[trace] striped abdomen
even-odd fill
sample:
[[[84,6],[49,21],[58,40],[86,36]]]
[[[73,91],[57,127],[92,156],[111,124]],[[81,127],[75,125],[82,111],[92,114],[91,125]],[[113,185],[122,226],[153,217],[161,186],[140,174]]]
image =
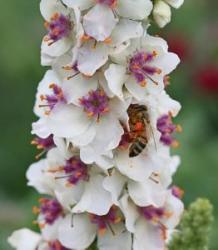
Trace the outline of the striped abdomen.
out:
[[[135,139],[130,147],[129,152],[129,157],[132,157],[130,158],[138,156],[145,148],[148,142],[147,138],[143,136],[139,136],[136,138]]]

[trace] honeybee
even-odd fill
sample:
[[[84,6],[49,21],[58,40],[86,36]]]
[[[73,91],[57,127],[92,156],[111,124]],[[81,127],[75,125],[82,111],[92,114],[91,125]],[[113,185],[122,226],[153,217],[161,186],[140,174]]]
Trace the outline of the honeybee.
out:
[[[133,158],[137,156],[142,153],[142,152],[146,147],[147,146],[150,135],[151,126],[147,107],[144,105],[135,104],[131,104],[127,111],[129,116],[129,126],[130,132],[129,132],[131,139],[132,144],[131,145],[129,149],[129,157]]]

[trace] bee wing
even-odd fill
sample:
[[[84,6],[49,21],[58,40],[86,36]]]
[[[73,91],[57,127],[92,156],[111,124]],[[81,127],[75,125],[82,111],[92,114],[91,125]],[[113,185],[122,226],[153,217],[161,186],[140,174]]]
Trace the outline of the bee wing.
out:
[[[145,119],[144,121],[146,125],[147,131],[147,135],[148,133],[149,138],[152,137],[154,144],[156,152],[157,150],[157,145],[155,137],[153,128],[152,127],[150,122],[149,122]]]

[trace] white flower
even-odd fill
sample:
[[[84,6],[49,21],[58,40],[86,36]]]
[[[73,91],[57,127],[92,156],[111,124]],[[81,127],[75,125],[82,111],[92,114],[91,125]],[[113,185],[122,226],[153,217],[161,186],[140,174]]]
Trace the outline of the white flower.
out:
[[[40,5],[40,9],[43,16],[46,21],[45,25],[48,31],[48,33],[44,38],[42,42],[41,53],[41,59],[42,65],[50,65],[55,58],[60,56],[67,52],[71,48],[75,46],[79,46],[78,42],[81,35],[83,35],[83,30],[80,21],[81,18],[79,9],[75,7],[71,10],[67,9],[62,3],[61,1],[57,0],[41,0]]]
[[[9,244],[14,248],[15,248],[18,250],[35,250],[41,240],[41,235],[30,230],[25,228],[13,232],[13,233],[8,239]]]
[[[118,202],[120,198],[125,190],[126,188],[128,191],[129,195],[136,205],[140,206],[147,206],[152,205],[158,207],[162,206],[164,203],[167,195],[165,189],[159,179],[160,179],[159,175],[154,173],[149,176],[145,181],[141,182],[137,182],[129,179],[123,176],[118,172],[114,171],[110,176],[106,177],[103,183],[104,188],[110,192],[112,196],[114,204],[118,205],[119,202]]]
[[[179,221],[184,209],[182,202],[177,198],[173,196],[170,190],[169,190],[165,200],[165,204],[161,207],[150,206],[144,207],[136,206],[129,198],[127,194],[122,197],[120,201],[120,207],[125,216],[126,220],[126,226],[129,231],[133,233],[133,250],[142,250],[146,249],[153,250],[163,250],[166,242],[167,231],[172,229],[176,227]]]
[[[105,72],[105,76],[108,82],[110,90],[122,100],[124,91],[124,84],[129,93],[138,100],[144,100],[148,93],[153,94],[162,91],[164,88],[164,77],[174,70],[179,62],[179,58],[176,54],[168,52],[168,47],[166,43],[163,39],[146,35],[145,37],[137,39],[133,39],[130,46],[122,52],[117,54],[113,54],[112,59],[114,62],[114,64],[110,64],[109,68]]]
[[[28,185],[37,189],[37,191],[43,194],[49,194],[57,197],[57,199],[64,208],[68,210],[71,210],[76,213],[87,212],[102,215],[107,213],[112,205],[112,198],[110,193],[103,189],[104,176],[102,176],[100,171],[93,166],[88,166],[81,161],[78,155],[72,154],[69,158],[64,158],[60,153],[58,149],[54,148],[49,151],[46,159],[34,164],[30,166],[29,170],[27,171]]]
[[[118,146],[123,133],[123,129],[120,123],[120,120],[126,122],[127,118],[126,108],[128,104],[122,103],[115,98],[110,100],[98,84],[98,80],[97,76],[90,78],[85,77],[79,74],[70,80],[65,80],[62,85],[58,83],[62,82],[53,71],[48,71],[43,79],[39,84],[35,108],[35,112],[40,118],[37,122],[33,124],[33,133],[43,138],[52,134],[56,137],[65,138],[76,146],[80,147],[81,151],[81,158],[85,163],[100,162],[104,160],[98,158],[102,155],[108,155],[108,152],[112,150]]]
[[[162,1],[157,1],[154,6],[153,12],[153,16],[155,21],[158,25],[161,29],[162,28],[166,25],[171,21],[171,10],[168,4],[161,0]]]
[[[75,48],[74,52],[74,60],[72,64],[77,64],[77,67],[80,72],[88,76],[92,76],[99,68],[105,64],[108,60],[109,55],[118,51],[121,51],[125,49],[129,43],[131,39],[139,37],[143,34],[143,29],[141,23],[133,20],[121,19],[115,27],[111,32],[110,37],[103,36],[102,40],[99,37],[101,33],[95,35],[90,33],[82,37],[83,43],[80,48]]]
[[[149,0],[134,0],[136,1],[128,0],[108,0],[110,1],[104,0],[98,0],[94,1],[90,0],[63,0],[64,3],[68,6],[72,8],[76,6],[80,8],[82,10],[86,10],[91,8],[95,6],[94,8],[101,6],[103,6],[108,9],[108,13],[109,11],[113,13],[113,11],[122,17],[131,19],[136,20],[142,20],[149,16],[150,13],[152,9],[152,2]],[[97,31],[98,27],[95,26]],[[99,16],[102,13],[98,13]]]
[[[71,209],[72,205],[74,205],[80,200],[81,196],[84,191],[84,183],[83,181],[87,179],[87,166],[81,162],[77,156],[73,156],[73,154],[65,156],[63,156],[61,152],[57,148],[53,148],[47,153],[47,158],[39,161],[31,165],[28,170],[26,174],[28,181],[28,185],[34,187],[39,193],[44,194],[48,194],[56,197],[63,207],[69,210]],[[71,165],[73,170],[75,166],[70,164],[73,159],[76,165],[77,164],[74,171],[71,171]],[[76,177],[79,172],[80,176]]]
[[[17,250],[36,250],[34,249],[41,250],[61,249],[65,249],[64,247],[57,238],[58,228],[59,224],[54,224],[56,225],[51,226],[45,230],[40,234],[25,228],[23,228],[14,232],[13,233],[8,239],[9,244],[14,248]]]
[[[76,249],[84,249],[88,248],[97,236],[97,242],[99,250],[118,250],[120,249],[131,250],[131,235],[129,232],[125,231],[125,227],[116,211],[117,208],[112,207],[108,214],[104,216],[97,216],[93,214],[76,214],[67,216],[60,227],[59,232],[59,239],[62,244],[69,248]]]

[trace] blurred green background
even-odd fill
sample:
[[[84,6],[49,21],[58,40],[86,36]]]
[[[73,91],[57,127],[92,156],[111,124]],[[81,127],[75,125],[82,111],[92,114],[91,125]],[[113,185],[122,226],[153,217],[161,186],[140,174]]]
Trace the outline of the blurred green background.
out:
[[[156,31],[170,42],[171,49],[179,53],[182,58],[182,64],[173,75],[168,90],[174,98],[179,100],[183,104],[183,109],[176,121],[184,127],[184,132],[178,136],[181,146],[174,152],[181,155],[182,163],[174,182],[187,191],[184,200],[187,205],[197,197],[208,197],[215,206],[216,221],[211,239],[211,250],[218,250],[218,239],[215,232],[218,227],[218,180],[218,92],[218,17],[217,12],[218,4],[217,0],[185,0],[184,6],[178,11],[173,10],[173,22],[161,31]],[[0,141],[0,250],[10,250],[5,240],[12,230],[25,226],[29,226],[34,218],[30,211],[37,198],[37,194],[31,189],[26,187],[25,172],[28,166],[34,159],[36,152],[30,144],[31,138],[30,132],[31,124],[34,119],[32,111],[37,84],[42,77],[45,69],[40,66],[39,54],[41,39],[44,33],[43,22],[38,9],[39,1],[33,0],[15,0],[1,1],[0,18],[1,27],[0,52],[0,104]]]

